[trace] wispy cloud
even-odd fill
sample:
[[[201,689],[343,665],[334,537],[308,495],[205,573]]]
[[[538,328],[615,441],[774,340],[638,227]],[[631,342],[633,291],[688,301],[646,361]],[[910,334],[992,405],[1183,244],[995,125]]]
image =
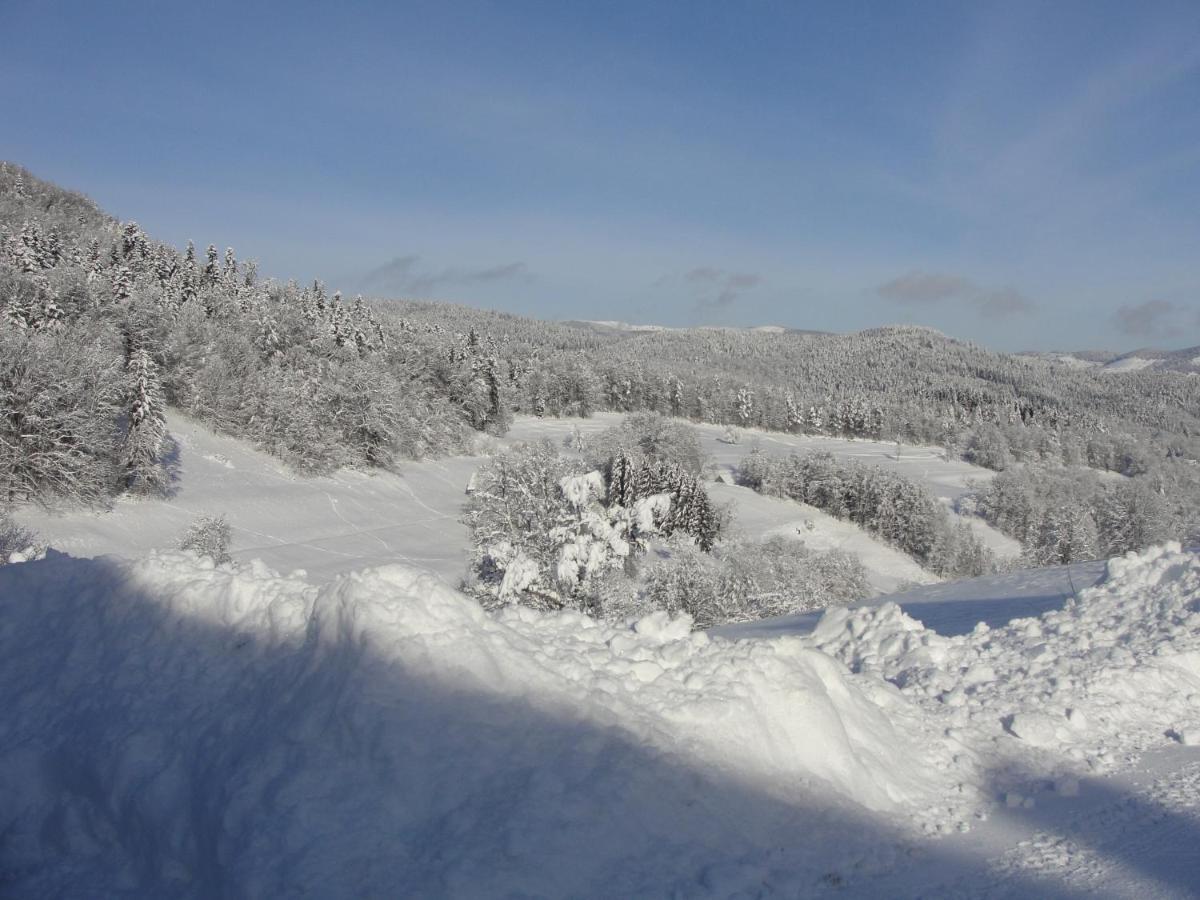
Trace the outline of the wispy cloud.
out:
[[[664,276],[655,282],[655,286],[660,287],[681,280],[692,297],[697,310],[730,307],[747,291],[763,283],[763,277],[755,273],[730,271],[710,266],[698,266],[688,271],[681,276]]]
[[[450,287],[510,280],[528,281],[533,279],[524,262],[512,262],[483,267],[452,266],[440,269],[431,269],[423,265],[419,255],[397,256],[389,262],[370,271],[360,279],[358,288],[361,292],[384,296],[427,296],[438,290]]]
[[[1137,337],[1152,338],[1159,338],[1172,336],[1178,328],[1182,327],[1188,310],[1184,307],[1169,301],[1156,299],[1135,305],[1123,305],[1114,312],[1112,319],[1118,330],[1124,334]],[[1200,309],[1195,314],[1196,325],[1200,325]]]
[[[877,292],[886,299],[906,304],[919,304],[936,303],[970,294],[976,290],[976,286],[969,280],[959,276],[926,272],[911,272],[884,283],[877,288]]]
[[[1011,287],[993,288],[983,286],[965,277],[952,274],[914,271],[890,280],[878,286],[876,292],[883,298],[903,305],[916,306],[929,306],[952,302],[968,305],[981,315],[991,318],[1001,318],[1031,313],[1034,307],[1032,301]]]

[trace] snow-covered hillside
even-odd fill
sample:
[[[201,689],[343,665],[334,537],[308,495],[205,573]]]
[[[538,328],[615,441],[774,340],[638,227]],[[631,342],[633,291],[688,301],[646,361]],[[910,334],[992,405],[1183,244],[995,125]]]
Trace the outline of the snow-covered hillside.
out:
[[[627,629],[604,626],[575,613],[543,614],[515,608],[493,617],[431,576],[397,565],[344,576],[320,588],[261,566],[220,567],[172,552],[129,562],[51,557],[0,569],[0,884],[18,896],[622,896],[1186,896],[1200,877],[1194,846],[1200,816],[1200,556],[1172,546],[1112,561],[1102,582],[1056,612],[950,638],[925,629],[892,604],[828,613],[812,635],[733,641],[690,632],[689,622],[656,614]],[[1158,850],[1152,873],[1123,845],[1132,832]],[[1149,781],[1128,774],[1129,759],[1148,750],[1159,767]]]
[[[460,521],[469,477],[485,460],[478,456],[405,463],[400,473],[342,471],[327,477],[306,478],[295,475],[276,459],[173,412],[167,420],[178,450],[173,464],[179,475],[174,496],[164,499],[119,498],[109,512],[70,511],[52,514],[29,506],[17,512],[18,520],[38,531],[53,548],[78,556],[113,554],[132,556],[173,547],[193,517],[224,514],[235,532],[231,555],[242,561],[261,559],[279,572],[303,569],[314,584],[363,567],[399,562],[430,572],[455,587],[465,573],[470,536]],[[734,505],[736,526],[750,538],[773,534],[801,540],[814,549],[842,548],[861,557],[875,592],[891,591],[906,583],[935,581],[910,558],[857,527],[802,504],[762,497],[747,489],[727,484],[710,484],[712,497]],[[723,428],[697,425],[703,447],[724,472],[732,471],[757,437],[766,452],[785,454],[793,450],[822,449],[846,458],[892,467],[920,480],[947,503],[965,491],[968,479],[984,481],[994,473],[951,459],[930,448],[903,448],[897,461],[895,444],[758,433],[735,445],[722,442]],[[504,443],[546,438],[560,444],[577,429],[585,434],[608,429],[622,420],[618,414],[599,414],[587,420],[518,418]],[[1016,555],[1017,544],[976,518],[967,521],[999,556]]]

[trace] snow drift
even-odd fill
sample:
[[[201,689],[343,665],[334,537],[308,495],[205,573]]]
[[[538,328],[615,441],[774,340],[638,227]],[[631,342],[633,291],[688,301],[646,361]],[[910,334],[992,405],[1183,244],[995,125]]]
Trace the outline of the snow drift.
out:
[[[189,555],[169,552],[134,563],[55,556],[0,572],[0,794],[0,881],[26,894],[273,896],[302,892],[323,896],[663,895],[673,890],[726,896],[735,886],[768,881],[801,890],[844,862],[868,868],[883,862],[899,834],[865,824],[868,810],[922,809],[947,790],[908,703],[884,681],[858,676],[798,639],[733,644],[690,633],[690,621],[655,615],[621,631],[574,614],[545,615],[517,608],[494,617],[429,575],[395,565],[345,577],[321,589],[257,566],[216,568]]]
[[[490,615],[433,577],[399,565],[369,570],[315,588],[299,576],[276,576],[260,564],[218,567],[176,552],[138,560],[50,558],[0,569],[0,886],[23,896],[366,896],[714,896],[840,892],[906,860],[921,832],[958,828],[998,799],[1005,778],[1103,768],[1156,742],[1190,740],[1200,729],[1200,558],[1173,545],[1110,562],[1107,580],[1058,611],[957,637],[939,637],[891,606],[829,612],[812,636],[731,642],[691,633],[689,621],[654,614],[622,630],[570,613],[546,614],[518,608]]]

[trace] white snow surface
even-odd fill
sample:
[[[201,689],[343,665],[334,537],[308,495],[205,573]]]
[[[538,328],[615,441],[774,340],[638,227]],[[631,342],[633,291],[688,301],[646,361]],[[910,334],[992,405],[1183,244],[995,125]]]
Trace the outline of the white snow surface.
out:
[[[690,621],[656,614],[624,628],[601,625],[581,615],[512,609],[491,615],[429,574],[399,564],[343,575],[320,587],[256,563],[215,567],[184,553],[157,553],[138,560],[48,558],[0,568],[0,886],[17,896],[384,896],[520,897],[808,896],[1082,896],[1118,874],[1126,896],[1185,896],[1200,874],[1196,853],[1183,849],[1148,873],[1113,856],[1133,817],[1151,831],[1172,810],[1163,840],[1194,850],[1200,781],[1178,765],[1147,789],[1141,806],[1095,800],[1107,774],[1147,751],[1199,752],[1185,739],[1200,730],[1200,555],[1171,545],[1109,561],[1104,579],[1057,610],[956,636],[937,635],[890,604],[827,613],[811,635],[731,640],[690,633]],[[1070,841],[1057,836],[1074,818],[1089,824]],[[935,839],[973,824],[973,838]]]
[[[1107,363],[1098,370],[1103,373],[1118,373],[1123,372],[1138,371],[1155,365],[1155,360],[1132,356],[1127,356]]]

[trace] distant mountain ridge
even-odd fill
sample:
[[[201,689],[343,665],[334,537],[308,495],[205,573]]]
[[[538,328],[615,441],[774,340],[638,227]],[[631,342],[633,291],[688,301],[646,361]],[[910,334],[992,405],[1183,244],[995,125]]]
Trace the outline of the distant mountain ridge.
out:
[[[1174,350],[1165,350],[1153,348],[1142,348],[1122,353],[1100,350],[1070,351],[1026,351],[1017,355],[1062,363],[1078,368],[1093,368],[1100,372],[1109,373],[1136,371],[1147,369],[1200,374],[1200,345]]]

